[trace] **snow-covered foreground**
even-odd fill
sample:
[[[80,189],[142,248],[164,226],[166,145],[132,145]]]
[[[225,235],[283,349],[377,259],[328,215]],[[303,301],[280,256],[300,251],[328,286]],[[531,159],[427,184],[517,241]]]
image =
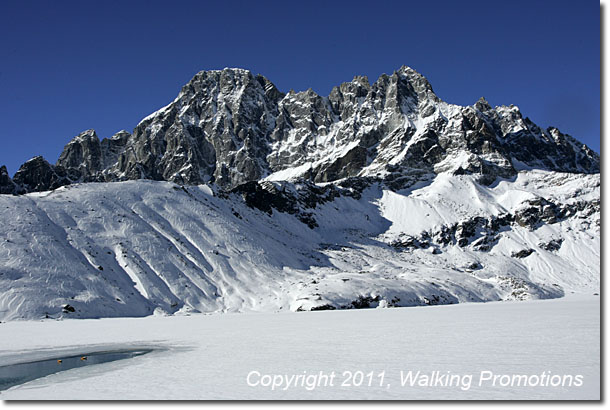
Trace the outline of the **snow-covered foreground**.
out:
[[[165,349],[135,358],[75,369],[45,377],[2,392],[0,398],[7,400],[30,399],[600,399],[600,312],[599,296],[569,295],[560,299],[517,302],[499,302],[426,307],[313,312],[264,313],[80,320],[0,323],[0,364],[57,356],[57,352],[75,352],[100,347],[157,346]],[[401,385],[401,370],[404,378],[410,372],[430,375],[433,370],[454,378],[440,378],[436,387]],[[283,390],[292,375],[320,375],[320,371],[329,377],[316,379],[322,386],[307,390],[313,379],[293,379],[290,387]],[[503,386],[514,375],[526,375],[530,383],[539,382],[539,387],[518,387],[519,379]],[[284,383],[273,390],[259,384],[272,380],[264,375],[278,375],[275,380]],[[553,387],[558,375],[563,380],[572,380],[572,387]],[[348,376],[344,371],[352,371],[351,387],[340,387]]]

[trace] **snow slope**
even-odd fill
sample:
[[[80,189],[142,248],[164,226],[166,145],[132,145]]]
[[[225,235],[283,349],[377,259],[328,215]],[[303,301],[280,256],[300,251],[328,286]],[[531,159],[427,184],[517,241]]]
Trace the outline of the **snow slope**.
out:
[[[393,191],[380,184],[371,184],[359,197],[342,195],[308,210],[318,225],[312,229],[294,215],[273,210],[270,214],[248,206],[239,194],[219,194],[206,185],[183,187],[169,182],[147,181],[77,184],[51,191],[20,196],[0,195],[0,320],[70,317],[85,318],[200,312],[278,311],[385,306],[404,306],[557,297],[573,292],[590,294],[599,291],[600,261],[599,208],[580,209],[576,204],[599,200],[599,174],[587,175],[524,170],[511,180],[499,179],[489,187],[478,184],[474,176],[442,174],[407,190]],[[439,240],[453,224],[456,238],[466,229],[460,224],[473,218],[490,218],[524,209],[532,200],[541,199],[566,206],[573,204],[574,212],[551,222],[522,226],[516,223],[500,226],[487,250],[482,251],[478,244],[489,239],[478,224],[463,244]],[[418,237],[420,246],[402,246],[408,237]],[[559,247],[549,248],[547,243],[559,243]]]
[[[0,363],[12,363],[84,352],[91,349],[146,346],[165,349],[135,358],[75,369],[55,374],[0,392],[2,400],[154,399],[378,399],[452,399],[590,399],[600,399],[600,321],[598,296],[571,296],[553,300],[351,311],[257,314],[195,315],[188,317],[111,318],[99,320],[21,321],[0,324]],[[251,371],[273,375],[311,375],[336,372],[335,384],[308,389],[302,385],[272,389],[258,385],[248,387],[247,378]],[[479,387],[480,372],[491,372],[495,375],[558,376],[582,376],[582,386],[503,386],[486,381]],[[430,373],[434,371],[464,377],[472,375],[472,385],[432,386],[401,386],[400,371]],[[374,373],[373,382],[341,387],[344,371]],[[383,384],[379,385],[379,372],[385,372]],[[250,379],[253,384],[262,379],[255,374]]]

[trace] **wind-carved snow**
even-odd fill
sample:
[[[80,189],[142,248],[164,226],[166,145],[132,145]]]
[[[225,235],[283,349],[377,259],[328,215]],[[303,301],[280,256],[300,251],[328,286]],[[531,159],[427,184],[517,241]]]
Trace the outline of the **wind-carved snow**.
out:
[[[513,179],[500,179],[488,186],[479,184],[474,176],[442,174],[396,192],[377,182],[364,189],[358,197],[341,195],[308,209],[317,226],[308,226],[295,214],[273,210],[270,214],[248,206],[239,194],[215,194],[216,189],[205,185],[184,187],[169,182],[137,181],[72,185],[50,192],[20,196],[0,196],[0,208],[4,216],[0,232],[0,320],[64,317],[144,316],[159,313],[278,311],[438,304],[560,297],[570,292],[591,293],[599,292],[600,254],[599,195],[599,175],[564,174],[545,171],[522,171]],[[543,223],[528,222],[528,211],[534,204],[544,210],[557,206],[572,207]],[[64,309],[67,304],[76,309],[73,313]],[[508,214],[513,222],[503,222]]]
[[[305,164],[295,167],[288,168],[284,170],[275,172],[269,175],[262,180],[266,181],[285,181],[298,180],[303,174],[312,169],[312,163],[305,163]]]

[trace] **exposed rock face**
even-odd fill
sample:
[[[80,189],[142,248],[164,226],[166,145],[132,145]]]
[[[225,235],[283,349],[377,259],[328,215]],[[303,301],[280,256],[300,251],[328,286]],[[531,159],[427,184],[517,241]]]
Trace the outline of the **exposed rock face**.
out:
[[[538,244],[542,249],[549,251],[558,251],[561,247],[563,243],[564,239],[563,238],[559,238],[557,239],[553,239],[547,242],[542,242]]]
[[[121,153],[125,150],[130,134],[125,131],[121,131],[109,139],[104,138],[101,142],[94,130],[88,130],[81,133],[66,145],[57,162],[57,166],[60,166],[68,170],[72,180],[86,182],[99,181],[99,182],[116,180],[116,176],[112,175],[108,175],[108,169],[116,164]]]
[[[529,249],[524,249],[517,252],[512,253],[512,257],[517,258],[524,258],[530,255],[535,252],[535,250],[531,248],[527,248]]]
[[[293,214],[302,222],[307,225],[312,229],[318,226],[316,221],[311,212],[317,205],[331,201],[340,195],[353,196],[351,191],[344,189],[339,189],[333,185],[321,187],[311,183],[302,184],[298,186],[283,182],[265,182],[259,183],[255,181],[251,181],[240,185],[229,192],[241,196],[247,206],[272,214],[274,209],[278,211]]]
[[[16,193],[36,192],[55,189],[61,186],[69,184],[70,180],[67,175],[66,170],[60,166],[54,166],[50,164],[41,156],[37,156],[23,164],[13,177],[13,181],[17,187]]]
[[[16,187],[9,175],[6,166],[0,166],[0,194],[12,194],[16,192]]]
[[[225,189],[233,189],[241,184],[266,178],[273,180],[301,179],[317,182],[330,182],[352,177],[371,177],[382,179],[395,188],[407,186],[424,176],[444,172],[479,175],[481,183],[489,184],[499,177],[511,177],[521,168],[532,167],[564,172],[599,173],[599,154],[554,128],[543,130],[522,115],[516,106],[492,108],[483,98],[468,108],[449,104],[437,97],[427,79],[411,68],[403,67],[391,75],[382,75],[372,86],[366,77],[358,77],[333,89],[327,98],[312,91],[282,93],[266,78],[241,69],[229,69],[200,72],[184,87],[173,102],[141,121],[131,134],[123,131],[101,142],[93,129],[81,133],[68,144],[54,167],[37,157],[22,166],[14,178],[21,192],[50,189],[73,182],[108,181],[139,179],[165,180],[185,184],[212,182]]]
[[[103,168],[103,161],[100,141],[94,130],[87,130],[75,137],[70,143],[66,145],[58,160],[58,164],[75,171],[84,178],[88,178],[98,172]]]

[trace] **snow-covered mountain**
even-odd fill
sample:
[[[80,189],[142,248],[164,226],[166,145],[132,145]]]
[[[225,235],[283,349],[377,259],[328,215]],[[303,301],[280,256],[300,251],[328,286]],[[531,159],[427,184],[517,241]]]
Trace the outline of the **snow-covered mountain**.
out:
[[[543,130],[522,115],[516,106],[492,108],[483,98],[472,106],[463,107],[446,103],[436,96],[427,80],[411,68],[403,67],[390,76],[382,75],[372,86],[366,77],[358,77],[333,89],[328,97],[322,97],[311,91],[283,94],[265,78],[240,69],[200,72],[185,86],[173,102],[142,120],[131,134],[122,131],[108,139],[99,140],[94,130],[86,130],[68,143],[54,167],[39,156],[25,163],[11,180],[4,170],[0,182],[2,193],[42,191],[77,182],[101,182],[146,179],[170,181],[183,184],[213,183],[224,188],[233,188],[248,181],[302,179],[317,182],[329,182],[350,177],[375,177],[403,188],[430,173],[451,172],[461,174],[477,174],[483,183],[492,183],[496,176],[511,177],[524,167],[566,172],[599,173],[599,156],[589,148],[554,128]]]
[[[492,108],[483,98],[469,108],[448,104],[436,96],[425,77],[404,66],[390,76],[382,75],[372,86],[364,76],[334,88],[327,98],[311,91],[283,94],[266,78],[237,68],[197,73],[172,103],[142,120],[131,134],[123,131],[101,142],[93,129],[83,132],[67,144],[55,166],[39,156],[25,163],[12,178],[0,167],[0,193],[17,195],[0,195],[0,319],[59,317],[143,316],[156,312],[210,312],[264,310],[299,310],[417,305],[513,299],[560,297],[567,292],[598,292],[600,271],[600,155],[554,127],[544,130],[523,117],[516,106]]]

